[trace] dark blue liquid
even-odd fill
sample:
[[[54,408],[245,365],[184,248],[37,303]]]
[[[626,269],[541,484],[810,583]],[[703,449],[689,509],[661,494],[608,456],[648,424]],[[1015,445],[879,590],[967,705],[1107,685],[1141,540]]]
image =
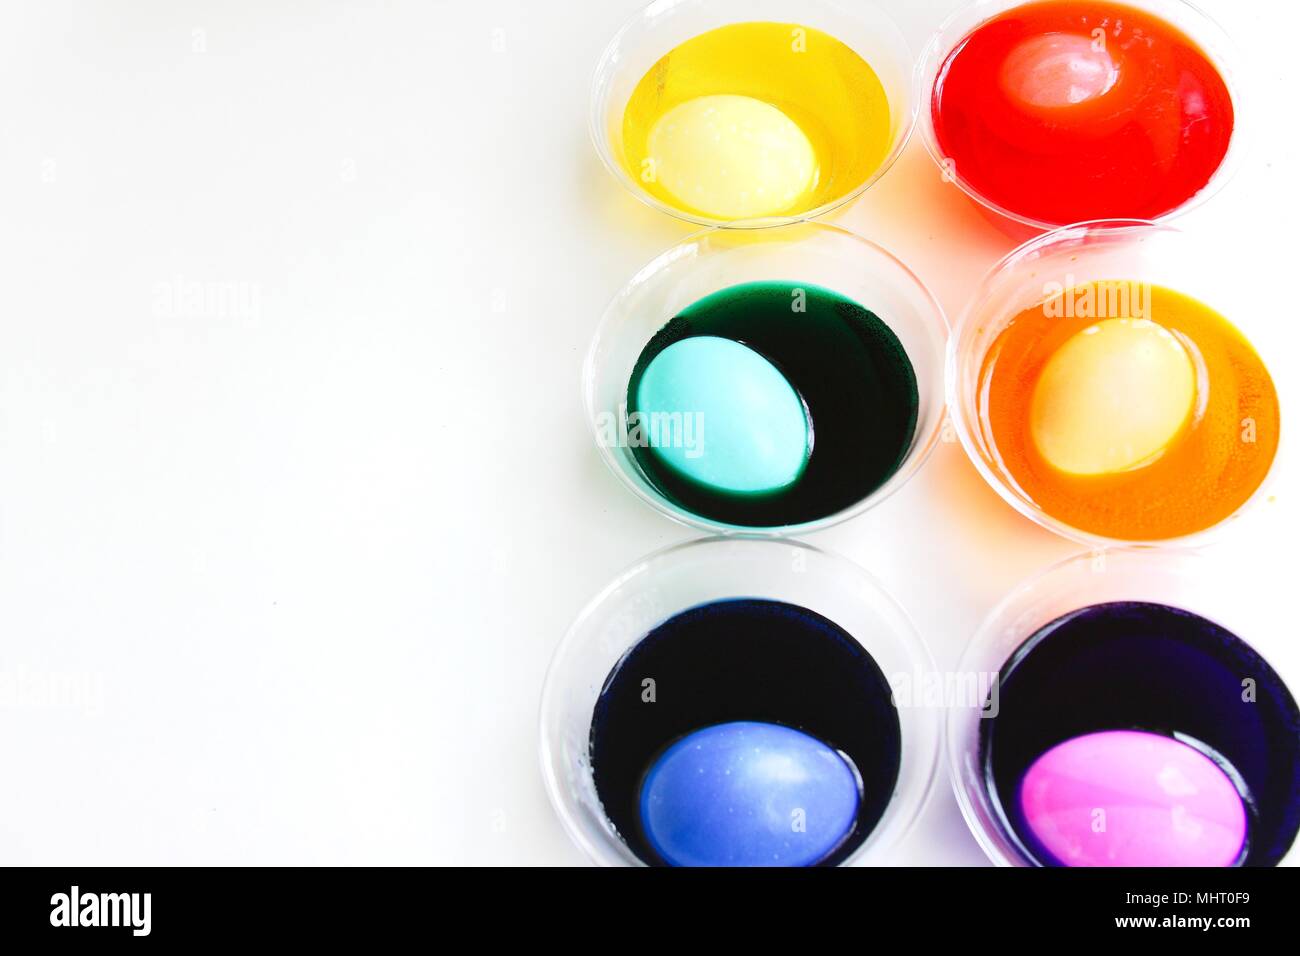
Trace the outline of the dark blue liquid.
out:
[[[1028,858],[1043,865],[1055,865],[1019,818],[1017,792],[1023,774],[1038,756],[1062,741],[1094,731],[1128,729],[1182,736],[1223,764],[1242,792],[1248,815],[1248,842],[1242,865],[1273,866],[1285,855],[1300,828],[1300,717],[1295,700],[1274,670],[1250,647],[1223,627],[1188,611],[1152,603],[1118,602],[1077,609],[1042,628],[1026,641],[1002,669],[998,716],[981,722],[981,759],[989,792],[1007,830]]]
[[[648,864],[662,864],[641,831],[638,797],[644,773],[670,744],[694,730],[731,721],[760,721],[785,725],[812,735],[847,756],[863,779],[862,798],[851,834],[822,864],[831,866],[849,856],[875,827],[889,802],[899,773],[901,730],[888,683],[873,658],[839,626],[810,610],[782,602],[745,599],[717,602],[684,611],[655,628],[624,657],[609,676],[594,709],[590,742],[594,782],[607,816],[634,853]],[[654,680],[654,702],[645,701],[647,679]]]

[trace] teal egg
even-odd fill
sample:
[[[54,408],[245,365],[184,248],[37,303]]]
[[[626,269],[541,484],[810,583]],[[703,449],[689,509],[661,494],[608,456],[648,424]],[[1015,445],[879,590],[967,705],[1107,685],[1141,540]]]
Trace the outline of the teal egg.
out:
[[[760,495],[778,492],[794,484],[804,471],[812,448],[812,430],[804,401],[780,370],[759,353],[736,341],[713,336],[696,336],[680,340],[659,352],[645,369],[636,390],[636,410],[628,419],[633,433],[663,465],[687,479],[712,490],[739,495]]]

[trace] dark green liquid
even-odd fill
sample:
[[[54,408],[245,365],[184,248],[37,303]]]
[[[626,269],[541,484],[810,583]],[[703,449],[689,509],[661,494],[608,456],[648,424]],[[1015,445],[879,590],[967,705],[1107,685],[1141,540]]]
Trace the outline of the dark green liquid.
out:
[[[669,471],[645,448],[633,447],[633,454],[648,481],[668,499],[702,518],[740,526],[769,527],[815,521],[848,508],[880,487],[896,472],[913,444],[920,399],[914,369],[899,339],[879,317],[860,305],[826,288],[790,282],[763,282],[733,286],[701,299],[678,314],[651,339],[638,359],[629,383],[627,406],[629,414],[637,411],[636,394],[645,367],[665,348],[692,335],[730,338],[760,353],[785,375],[807,406],[814,436],[813,449],[803,476],[790,488],[768,496],[732,495],[701,487]],[[804,311],[794,310],[800,300]]]

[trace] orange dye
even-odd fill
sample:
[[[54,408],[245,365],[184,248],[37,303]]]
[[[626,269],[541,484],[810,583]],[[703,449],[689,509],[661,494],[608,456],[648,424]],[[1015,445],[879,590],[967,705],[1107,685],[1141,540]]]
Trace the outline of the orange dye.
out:
[[[1132,542],[1171,539],[1204,530],[1234,514],[1262,484],[1275,457],[1279,435],[1279,405],[1272,378],[1251,344],[1225,318],[1198,301],[1165,288],[1145,286],[1148,318],[1169,331],[1184,345],[1196,368],[1196,395],[1193,413],[1161,453],[1132,470],[1086,475],[1068,473],[1053,466],[1040,453],[1030,427],[1030,410],[1036,386],[1047,362],[1072,336],[1112,316],[1070,306],[1120,301],[1120,287],[1139,288],[1136,283],[1110,282],[1081,285],[1022,312],[1001,332],[985,358],[980,380],[980,419],[1005,473],[1046,514],[1083,532]]]

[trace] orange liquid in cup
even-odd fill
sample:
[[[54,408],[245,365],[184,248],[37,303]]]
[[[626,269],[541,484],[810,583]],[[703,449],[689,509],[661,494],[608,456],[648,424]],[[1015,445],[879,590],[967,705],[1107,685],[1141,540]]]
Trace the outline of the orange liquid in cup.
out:
[[[1279,405],[1272,379],[1253,347],[1226,319],[1198,301],[1166,288],[1108,281],[1075,287],[1019,314],[997,338],[984,360],[980,383],[980,418],[1004,472],[1047,515],[1088,534],[1130,541],[1151,541],[1180,537],[1205,530],[1237,512],[1263,482],[1275,457],[1279,435]],[[1128,305],[1117,314],[1125,322],[1155,322],[1162,348],[1182,349],[1193,373],[1191,401],[1186,418],[1175,424],[1162,447],[1133,451],[1142,460],[1126,462],[1121,448],[1113,472],[1079,466],[1063,428],[1078,427],[1078,447],[1090,450],[1110,431],[1122,446],[1124,430],[1155,408],[1176,406],[1180,398],[1152,390],[1182,389],[1187,381],[1177,368],[1154,381],[1131,375],[1118,410],[1106,382],[1086,382],[1087,368],[1068,370],[1063,380],[1060,365],[1079,353],[1079,334],[1111,336],[1122,345],[1127,340],[1098,305],[1119,301],[1132,288],[1147,314],[1137,319]],[[1068,381],[1073,391],[1062,394],[1066,403],[1088,394],[1104,395],[1108,400],[1091,423],[1079,415],[1046,417],[1040,386],[1046,372],[1054,382]],[[1055,430],[1046,432],[1045,418]],[[1132,415],[1123,414],[1124,400]]]

